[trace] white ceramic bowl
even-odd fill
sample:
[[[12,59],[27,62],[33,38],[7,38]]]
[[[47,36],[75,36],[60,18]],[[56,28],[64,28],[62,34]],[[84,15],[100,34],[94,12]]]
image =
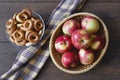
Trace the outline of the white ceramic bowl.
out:
[[[44,34],[45,28],[45,24],[43,19],[40,14],[39,14],[34,11],[32,11],[32,16],[36,18],[41,20],[43,24],[42,34],[41,35],[38,42],[34,44],[27,44],[24,46],[20,46],[22,47],[35,45],[36,44],[40,41]],[[11,41],[8,34],[6,33],[7,38],[13,45],[18,46],[16,44]],[[40,32],[39,33],[40,35]]]

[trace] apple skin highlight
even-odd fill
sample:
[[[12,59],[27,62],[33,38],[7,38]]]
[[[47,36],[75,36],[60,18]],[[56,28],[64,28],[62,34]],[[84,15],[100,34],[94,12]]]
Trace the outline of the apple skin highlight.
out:
[[[62,29],[63,33],[67,35],[71,36],[72,32],[76,30],[76,29],[80,29],[80,25],[79,21],[72,19],[71,19],[67,21],[63,24]]]
[[[72,46],[71,38],[70,37],[66,35],[64,35],[57,37],[57,38],[55,42],[55,49],[60,53],[64,53],[68,51],[72,48],[73,44]]]
[[[92,63],[93,63],[94,59],[94,54],[92,50],[86,49],[80,49],[78,54],[79,56],[80,62],[84,65],[88,65]]]
[[[77,29],[79,30],[75,30],[72,34],[71,39],[72,43],[74,46],[75,47],[78,49],[84,48],[88,48],[91,43],[92,40],[90,34],[84,30],[82,29]]]
[[[61,60],[62,63],[65,68],[74,68],[78,65],[79,59],[78,60],[78,55],[72,52],[67,52],[63,54]]]

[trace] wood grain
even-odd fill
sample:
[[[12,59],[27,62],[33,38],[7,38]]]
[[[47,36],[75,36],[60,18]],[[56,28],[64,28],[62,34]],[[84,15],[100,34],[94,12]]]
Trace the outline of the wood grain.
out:
[[[15,47],[17,46],[12,45],[9,43],[0,43],[0,75],[1,75],[7,71],[9,70],[13,63],[16,56],[18,52],[21,48],[19,47]]]
[[[47,61],[35,80],[120,80],[120,63],[119,65],[120,59],[120,37],[120,15],[120,0],[88,0],[87,4],[86,4],[82,10],[84,12],[89,12],[94,13],[103,19],[103,20],[106,24],[109,31],[110,37],[110,42],[109,47],[106,53],[106,54],[100,63],[94,68],[88,72],[83,74],[77,75],[71,75],[63,72],[58,69],[53,63],[50,58]],[[8,18],[10,18],[13,13],[17,12],[22,9],[27,7],[35,11],[41,15],[44,19],[46,23],[48,18],[50,14],[55,7],[56,7],[60,0],[0,0],[0,75],[1,75],[7,71],[8,71],[12,64],[13,63],[18,51],[22,48],[21,47],[17,47],[13,45],[7,40],[5,32],[5,23]]]
[[[0,0],[2,2],[57,2],[62,0]]]
[[[32,2],[30,1],[35,2],[37,1],[38,2],[53,2],[62,1],[60,0],[0,0],[2,2]],[[86,0],[89,1],[102,2],[120,2],[120,0]]]
[[[120,60],[119,55],[120,57],[119,51],[120,53],[120,49],[119,47],[120,43],[111,43],[109,46],[108,50],[102,61],[94,68],[88,72],[83,74],[76,75],[72,75],[65,73],[61,71],[52,63],[50,57],[48,60],[42,70],[40,71],[38,76],[36,80],[60,80],[64,79],[65,80],[120,80],[120,72],[119,68],[120,66],[119,62]]]
[[[9,3],[9,6],[8,3],[0,3],[0,21],[1,19],[0,26],[1,26],[0,33],[1,31],[0,38],[0,42],[8,42],[8,40],[6,36],[5,29],[5,24],[8,19],[11,18],[14,13],[18,12],[22,9],[25,8],[29,8],[34,11],[41,15],[45,21],[46,22],[49,17],[48,17],[52,11],[57,5],[59,3]],[[4,9],[1,7],[4,6]]]
[[[111,3],[111,2],[106,3],[102,2],[104,3],[89,2],[89,4],[88,2],[82,10],[84,12],[90,12],[95,14],[102,18],[103,20],[106,24],[108,28],[110,36],[111,39],[109,40],[114,41],[119,41],[120,39],[120,34],[116,34],[120,31],[119,25],[120,17],[119,15],[120,11],[119,7],[120,9],[120,3]],[[16,12],[17,12],[24,8],[28,7],[33,10],[40,14],[44,19],[46,23],[46,20],[47,22],[48,17],[54,8],[57,6],[58,2],[54,2],[56,3],[9,3],[9,6],[8,3],[0,3],[0,16],[1,20],[0,24],[1,22],[0,27],[1,25],[0,33],[1,31],[0,38],[0,42],[8,42],[8,41],[5,35],[5,23],[7,20],[8,19]],[[3,5],[5,9],[2,8]]]

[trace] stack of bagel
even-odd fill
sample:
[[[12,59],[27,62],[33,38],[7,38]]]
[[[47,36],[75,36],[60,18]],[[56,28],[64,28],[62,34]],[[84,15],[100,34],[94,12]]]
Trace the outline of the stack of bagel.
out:
[[[11,41],[12,42],[19,46],[28,46],[34,44],[36,44],[39,40],[43,32],[43,26],[44,28],[43,24],[42,20],[41,20],[37,18],[32,15],[32,11],[31,10],[26,8],[27,9],[24,9],[20,12],[19,13],[15,13],[12,18],[9,19],[6,23],[6,31],[9,36],[9,38]]]

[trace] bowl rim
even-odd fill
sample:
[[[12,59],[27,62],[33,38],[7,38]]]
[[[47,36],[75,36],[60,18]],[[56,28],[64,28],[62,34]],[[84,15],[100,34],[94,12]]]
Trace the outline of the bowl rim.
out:
[[[44,20],[41,15],[34,11],[32,11],[33,15],[35,15],[33,14],[37,15],[42,22],[43,23],[43,27],[42,31],[43,31],[39,40],[41,40],[44,34],[45,30],[45,24]],[[39,33],[40,35],[40,32]]]
[[[87,12],[78,12],[80,13],[75,13],[70,16],[66,18],[58,24],[53,32],[53,34],[51,36],[49,44],[50,56],[53,62],[56,66],[56,67],[65,72],[71,74],[78,74],[86,72],[90,70],[96,66],[101,60],[105,54],[107,50],[109,42],[109,35],[108,30],[105,24],[102,19],[95,15],[95,14]],[[66,69],[60,66],[59,65],[54,59],[52,51],[52,41],[55,33],[58,28],[61,27],[62,24],[67,20],[76,16],[80,16],[78,15],[87,15],[92,16],[98,20],[99,20],[99,21],[103,26],[104,30],[105,34],[104,32],[105,36],[105,40],[106,40],[105,46],[101,53],[99,57],[93,64],[89,66],[90,67],[82,70],[74,71]]]
[[[32,46],[36,44],[39,43],[40,40],[42,39],[43,36],[45,31],[45,23],[43,17],[35,11],[31,10],[32,14],[33,17],[36,17],[37,16],[37,19],[41,20],[43,24],[43,29],[42,29],[42,33],[41,36],[40,36],[39,41],[36,43],[35,44],[27,45],[26,44],[24,46],[19,46],[12,42],[9,38],[9,35],[7,33],[5,29],[5,35],[6,35],[7,39],[10,43],[13,44],[13,46],[15,46],[15,47],[29,47],[29,46]],[[19,13],[19,12],[16,12],[16,13]],[[10,18],[12,18],[11,16]],[[40,34],[40,32],[38,34]],[[5,26],[6,27],[6,26]],[[5,28],[6,29],[6,28]]]

